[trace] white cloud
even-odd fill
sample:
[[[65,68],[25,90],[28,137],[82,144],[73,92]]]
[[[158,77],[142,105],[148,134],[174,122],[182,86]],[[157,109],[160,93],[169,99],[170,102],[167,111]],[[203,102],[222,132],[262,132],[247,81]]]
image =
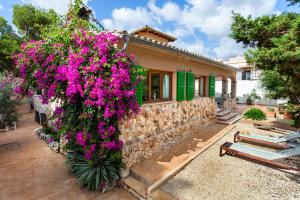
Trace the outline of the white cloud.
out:
[[[53,9],[58,13],[61,15],[66,14],[67,10],[68,10],[68,6],[70,1],[68,0],[22,0],[23,3],[26,3],[34,5],[34,6],[39,7],[45,9]],[[84,3],[87,4],[87,2],[90,0],[83,0]]]
[[[164,21],[173,21],[177,20],[180,15],[180,8],[177,4],[170,2],[165,3],[160,9],[155,3],[155,0],[150,0],[148,3],[148,7],[151,13],[152,13],[157,17],[159,21],[163,20]]]
[[[217,46],[212,49],[215,53],[217,58],[224,58],[225,60],[229,57],[237,56],[238,55],[242,55],[244,51],[242,44],[237,44],[232,38],[226,37],[224,37],[220,39],[217,45]]]
[[[198,53],[198,54],[207,56],[209,55],[207,50],[208,50],[205,46],[204,42],[203,41],[199,39],[195,41],[192,43],[187,43],[184,41],[180,39],[176,40],[173,44],[178,47],[184,49],[189,50],[187,51]]]
[[[0,10],[2,10],[4,8],[2,4],[0,2]]]
[[[117,29],[131,31],[141,26],[146,25],[155,25],[155,23],[153,19],[153,16],[146,8],[138,7],[134,9],[130,8],[124,8],[114,9],[112,13],[112,18],[110,19],[103,19],[102,22],[105,28],[112,30]]]
[[[178,41],[175,42],[176,45],[189,50],[206,55],[209,54],[213,57],[224,57],[233,56],[237,54],[241,55],[244,50],[240,44],[236,44],[234,40],[229,37],[232,20],[232,11],[240,13],[244,16],[248,16],[250,14],[255,17],[276,12],[275,10],[276,0],[210,0],[185,0],[184,5],[180,7],[179,5],[171,1],[166,1],[160,6],[157,5],[155,0],[149,0],[147,5],[143,7],[131,8],[127,8],[125,7],[113,10],[111,18],[104,19],[102,22],[107,29],[124,29],[131,31],[145,25],[149,25],[154,27],[159,26],[166,32],[178,38]],[[163,28],[168,22],[168,30]],[[205,37],[205,43],[203,36]]]
[[[178,22],[179,24],[189,30],[191,34],[197,29],[204,33],[209,37],[223,37],[229,34],[231,21],[232,11],[239,12],[246,16],[250,14],[254,16],[258,16],[264,14],[270,13],[274,9],[276,4],[276,0],[242,0],[244,1],[236,0],[225,0],[221,1],[215,0],[207,0],[203,1],[195,0],[187,0],[188,5],[186,5]]]

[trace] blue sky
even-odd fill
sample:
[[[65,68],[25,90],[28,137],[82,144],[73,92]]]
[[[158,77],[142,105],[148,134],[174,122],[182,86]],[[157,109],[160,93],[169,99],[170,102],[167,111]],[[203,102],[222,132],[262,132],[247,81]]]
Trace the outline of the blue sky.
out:
[[[84,0],[94,11],[96,16],[107,29],[113,30],[117,29],[131,31],[145,25],[149,25],[153,27],[177,37],[174,45],[209,57],[227,59],[232,56],[243,54],[244,50],[240,44],[236,44],[234,40],[229,37],[231,20],[231,11],[239,12],[246,16],[250,14],[255,17],[267,14],[277,14],[288,11],[296,12],[300,12],[299,6],[289,7],[285,0],[171,0],[167,1],[157,0]],[[26,3],[30,3],[38,7],[46,9],[52,8],[62,15],[66,12],[69,0],[0,0],[0,15],[5,17],[11,24],[12,16],[12,6],[15,4]]]

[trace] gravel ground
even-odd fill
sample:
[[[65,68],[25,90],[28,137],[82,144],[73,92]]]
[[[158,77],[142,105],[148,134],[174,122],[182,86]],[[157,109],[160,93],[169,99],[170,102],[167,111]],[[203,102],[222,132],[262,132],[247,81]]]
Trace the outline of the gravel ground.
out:
[[[252,124],[237,123],[235,128],[228,133],[220,140],[199,156],[194,160],[184,169],[166,184],[162,186],[163,190],[169,193],[173,196],[181,200],[218,200],[237,199],[266,200],[287,200],[300,199],[300,177],[296,176],[261,165],[230,156],[219,157],[219,149],[220,145],[227,141],[232,142],[234,133],[238,130],[242,131],[246,131],[264,134],[270,133],[262,130],[255,129]]]

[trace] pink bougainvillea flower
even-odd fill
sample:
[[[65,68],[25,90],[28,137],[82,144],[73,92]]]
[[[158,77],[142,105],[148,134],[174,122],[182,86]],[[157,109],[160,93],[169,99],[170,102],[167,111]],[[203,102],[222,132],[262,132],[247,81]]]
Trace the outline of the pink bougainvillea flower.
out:
[[[18,94],[22,94],[23,92],[23,88],[20,86],[16,86],[14,90],[16,94],[17,93]]]
[[[64,109],[63,111],[63,108],[59,107],[56,107],[54,113],[56,116],[61,115],[59,114],[63,113]]]
[[[120,52],[115,48],[120,38],[115,34],[107,32],[102,32],[98,33],[81,30],[67,36],[71,39],[67,41],[32,41],[22,44],[21,48],[21,52],[14,56],[14,60],[22,80],[22,82],[15,89],[16,92],[27,95],[33,91],[40,90],[42,103],[46,104],[54,99],[58,99],[62,104],[54,112],[54,122],[55,129],[61,130],[62,127],[72,127],[68,130],[62,130],[72,145],[77,145],[83,152],[85,159],[90,160],[104,152],[115,151],[120,151],[123,144],[118,138],[117,120],[121,119],[125,116],[141,111],[135,98],[136,86],[139,80],[132,81],[132,76],[134,72],[131,68],[133,64],[133,58],[128,57],[125,52]],[[97,123],[90,123],[89,119],[100,121]],[[63,110],[62,108],[72,108],[73,105],[74,109],[67,109]],[[71,120],[73,124],[69,124]]]
[[[80,146],[85,146],[86,144],[85,140],[85,136],[84,136],[83,132],[78,132],[76,135],[76,140],[77,144],[82,145]]]

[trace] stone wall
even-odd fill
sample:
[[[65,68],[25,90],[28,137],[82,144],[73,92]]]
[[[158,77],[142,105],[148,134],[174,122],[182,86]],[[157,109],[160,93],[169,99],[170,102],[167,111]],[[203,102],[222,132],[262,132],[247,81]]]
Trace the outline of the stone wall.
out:
[[[233,111],[236,105],[236,99],[235,98],[233,99],[228,99],[224,100],[224,104],[223,108],[226,110]]]
[[[186,136],[191,133],[191,131],[197,127],[202,127],[214,124],[216,117],[215,118],[216,108],[214,98],[204,97],[201,98],[197,98],[191,101],[187,101],[179,102],[175,101],[158,103],[144,104],[140,114],[120,121],[119,126],[121,133],[121,138],[124,142],[123,157],[125,164],[129,167],[140,162],[144,159],[148,158],[161,151],[181,141]]]

